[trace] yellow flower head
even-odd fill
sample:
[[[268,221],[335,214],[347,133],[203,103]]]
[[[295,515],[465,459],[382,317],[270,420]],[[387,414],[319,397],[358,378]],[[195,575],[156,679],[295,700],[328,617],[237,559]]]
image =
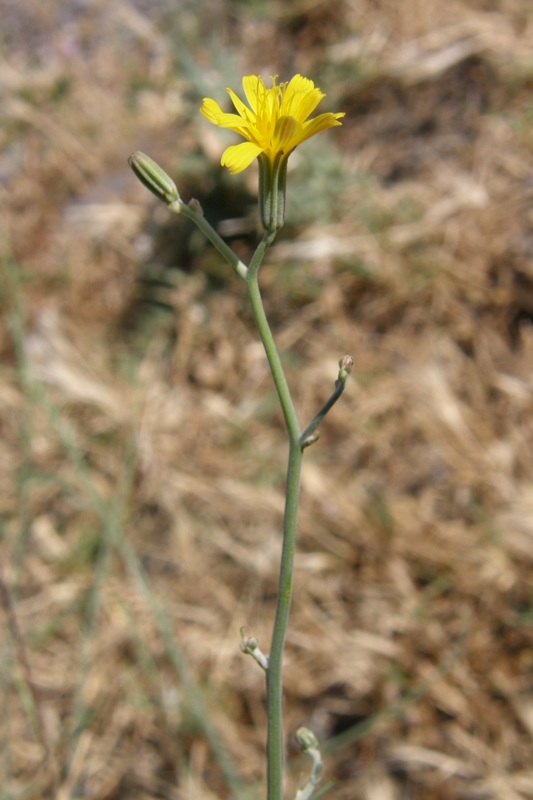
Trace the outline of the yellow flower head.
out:
[[[295,147],[322,130],[342,124],[338,121],[345,113],[324,113],[312,119],[307,119],[325,95],[314,85],[313,81],[297,74],[289,82],[277,84],[276,77],[272,78],[272,87],[268,89],[262,77],[250,75],[243,77],[243,88],[249,107],[245,105],[231,89],[227,88],[237,113],[224,113],[216,101],[210,98],[204,98],[201,112],[209,121],[221,127],[230,129],[244,137],[246,142],[228,147],[223,154],[221,164],[235,174],[247,168],[255,158],[262,156],[273,166],[281,160],[286,160]]]

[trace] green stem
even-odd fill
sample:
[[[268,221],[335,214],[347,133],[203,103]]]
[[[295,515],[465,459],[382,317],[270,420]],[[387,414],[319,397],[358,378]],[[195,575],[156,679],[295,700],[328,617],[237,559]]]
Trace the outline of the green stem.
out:
[[[346,384],[346,380],[336,379],[334,392],[328,400],[317,413],[303,432],[300,437],[300,441],[304,447],[313,442],[312,437],[316,430],[330,410],[340,397],[345,389]]]
[[[200,203],[196,200],[192,200],[186,205],[180,198],[168,205],[169,210],[177,214],[181,214],[192,221],[201,231],[231,266],[237,275],[244,280],[248,270],[246,266],[213,228],[205,218]]]
[[[293,592],[293,579],[298,510],[303,452],[300,444],[291,441],[287,474],[283,540],[276,614],[267,670],[267,715],[268,719],[267,758],[267,800],[282,800],[283,794],[283,699],[282,662]]]
[[[300,427],[291,395],[282,364],[264,309],[258,281],[258,272],[267,248],[275,238],[275,233],[267,232],[258,246],[251,260],[246,277],[246,282],[254,319],[265,350],[277,392],[291,442],[298,442],[300,434]]]
[[[352,357],[345,357],[339,362],[340,370],[333,394],[302,433],[281,360],[265,313],[258,281],[258,273],[265,254],[283,223],[284,216],[287,155],[278,158],[273,166],[266,158],[259,158],[260,178],[260,207],[262,220],[266,231],[254,254],[248,268],[204,218],[200,204],[194,199],[187,204],[182,201],[174,183],[156,163],[143,153],[137,152],[130,157],[130,163],[137,177],[158,197],[168,204],[168,209],[193,221],[231,266],[235,272],[246,284],[254,318],[268,361],[284,417],[289,439],[289,457],[288,461],[281,561],[276,611],[270,652],[268,661],[258,649],[255,640],[248,641],[242,649],[252,655],[267,672],[267,800],[283,800],[283,686],[282,677],[283,657],[292,599],[294,563],[303,453],[304,449],[318,438],[317,427],[340,396],[353,365]],[[308,784],[297,796],[303,800],[310,799],[317,782],[321,767],[320,753],[313,743],[312,748],[313,772]],[[211,735],[210,742],[222,765],[224,761],[223,752],[217,749],[217,742]]]
[[[292,598],[294,560],[303,450],[300,440],[301,431],[294,405],[277,348],[264,310],[258,282],[258,271],[266,250],[275,237],[275,232],[266,232],[249,265],[246,281],[254,318],[266,353],[285,420],[290,442],[287,476],[283,539],[277,605],[267,672],[267,796],[268,800],[283,800],[283,746],[282,707],[283,699],[282,662]]]

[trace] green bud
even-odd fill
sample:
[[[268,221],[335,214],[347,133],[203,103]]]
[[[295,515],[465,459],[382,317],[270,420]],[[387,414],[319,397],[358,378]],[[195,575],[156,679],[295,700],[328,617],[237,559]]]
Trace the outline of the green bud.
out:
[[[179,193],[175,184],[159,165],[148,156],[140,151],[136,151],[129,157],[128,161],[137,178],[159,199],[169,204],[179,200]]]
[[[354,358],[349,355],[344,355],[339,361],[339,370],[338,379],[343,383],[345,383],[352,371],[354,367]]]
[[[308,447],[315,443],[320,437],[320,432],[316,430],[309,435],[305,437],[300,439],[300,443],[302,448]]]
[[[266,671],[268,668],[268,659],[260,649],[258,644],[258,640],[254,637],[250,637],[246,635],[245,627],[241,627],[240,631],[241,639],[240,649],[244,654],[251,655],[258,664]]]
[[[303,752],[310,750],[315,750],[319,748],[319,743],[317,738],[311,730],[305,727],[300,727],[296,732],[295,736],[298,743]]]
[[[258,158],[259,172],[259,204],[261,220],[266,232],[277,232],[284,224],[287,165],[288,156],[277,156],[274,163],[262,153]]]

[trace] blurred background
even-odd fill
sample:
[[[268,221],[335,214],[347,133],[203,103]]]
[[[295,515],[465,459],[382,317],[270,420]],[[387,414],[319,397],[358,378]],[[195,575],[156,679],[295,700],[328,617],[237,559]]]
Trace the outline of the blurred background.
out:
[[[290,158],[287,221],[262,270],[264,297],[302,420],[307,422],[332,391],[340,356],[353,353],[357,366],[346,393],[322,426],[320,441],[306,452],[294,604],[285,658],[288,798],[305,770],[292,735],[304,723],[322,740],[334,800],[522,800],[533,797],[533,327],[533,8],[524,0],[193,0],[1,0],[0,103],[0,525],[0,798],[122,800],[264,798],[265,703],[263,673],[239,651],[241,625],[268,651],[275,604],[287,445],[281,416],[241,283],[191,224],[170,214],[134,178],[126,162],[132,150],[145,150],[174,177],[184,199],[199,198],[207,217],[245,261],[258,241],[255,170],[233,177],[219,166],[221,151],[239,137],[210,125],[197,111],[205,95],[230,108],[226,86],[240,93],[242,74],[310,77],[327,94],[318,111],[345,111],[343,125],[303,144]]]

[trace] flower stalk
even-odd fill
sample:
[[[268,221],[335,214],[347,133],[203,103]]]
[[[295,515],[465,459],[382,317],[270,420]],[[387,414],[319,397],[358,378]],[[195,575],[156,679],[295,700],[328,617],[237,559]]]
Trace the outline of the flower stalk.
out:
[[[303,450],[300,440],[301,430],[297,415],[278,351],[264,309],[258,282],[258,270],[264,254],[265,242],[274,236],[266,234],[251,263],[247,278],[247,286],[255,322],[264,347],[274,381],[289,437],[289,456],[287,470],[282,549],[275,620],[268,662],[267,679],[267,800],[283,800],[283,695],[282,662],[292,600],[295,551]]]
[[[254,320],[264,348],[284,418],[289,442],[282,546],[276,610],[269,656],[260,651],[256,638],[246,636],[241,628],[241,650],[253,657],[266,673],[267,697],[267,800],[283,800],[283,657],[293,594],[294,563],[303,456],[305,448],[318,440],[318,427],[341,395],[353,366],[353,357],[345,356],[339,361],[339,371],[333,393],[302,432],[281,359],[264,308],[259,282],[259,272],[266,253],[284,222],[287,161],[296,146],[322,130],[339,125],[344,113],[325,113],[309,120],[310,115],[324,96],[311,80],[297,74],[289,82],[279,84],[273,79],[269,89],[261,77],[250,74],[242,79],[248,106],[229,88],[229,93],[237,113],[224,113],[215,100],[205,98],[200,112],[212,123],[238,133],[247,141],[227,147],[220,162],[234,174],[246,169],[257,157],[259,165],[259,211],[265,232],[247,267],[206,220],[198,201],[183,202],[172,179],[149,157],[141,153],[134,153],[129,161],[136,175],[151,192],[168,205],[172,212],[184,215],[198,227],[245,283]],[[316,739],[310,730],[302,729],[299,733],[299,742],[312,761],[312,774],[306,786],[297,793],[296,800],[311,800],[322,769],[322,760]]]

